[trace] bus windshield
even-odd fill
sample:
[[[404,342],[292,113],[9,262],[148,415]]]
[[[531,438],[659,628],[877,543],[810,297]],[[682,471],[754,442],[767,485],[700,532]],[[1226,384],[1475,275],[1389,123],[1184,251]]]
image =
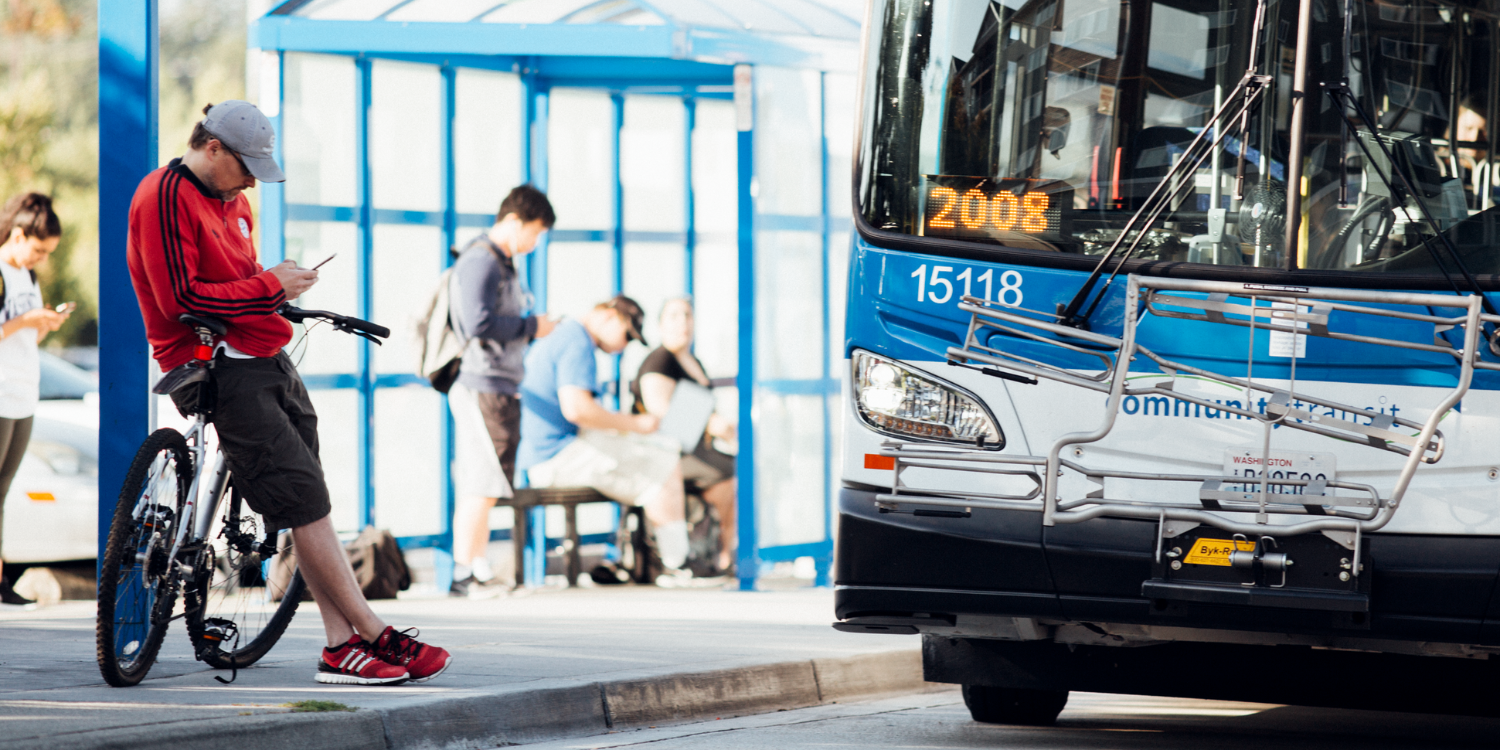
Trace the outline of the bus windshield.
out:
[[[1500,184],[1493,127],[1500,101],[1495,18],[1472,6],[1412,0],[1313,0],[1306,70],[1305,136],[1295,149],[1291,141],[1298,2],[1244,0],[877,0],[870,30],[858,199],[864,220],[877,230],[1048,252],[1101,255],[1118,239],[1135,213],[1177,167],[1173,194],[1146,228],[1134,256],[1140,260],[1429,275],[1456,271],[1433,235],[1447,234],[1470,272],[1500,274],[1495,197]],[[1238,113],[1237,85],[1252,65],[1266,78],[1257,103],[1242,117],[1212,118],[1221,106]],[[1298,235],[1290,252],[1286,242],[1289,158],[1300,159]],[[1176,167],[1194,140],[1218,143],[1197,166]],[[1345,80],[1356,110],[1324,88]],[[1345,8],[1352,8],[1346,49]]]

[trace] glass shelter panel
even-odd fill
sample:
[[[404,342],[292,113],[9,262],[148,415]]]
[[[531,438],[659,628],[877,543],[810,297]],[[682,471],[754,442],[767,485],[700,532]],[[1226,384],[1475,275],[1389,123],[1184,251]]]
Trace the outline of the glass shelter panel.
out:
[[[612,297],[611,271],[613,260],[613,248],[606,243],[552,242],[547,249],[548,308],[545,312],[564,315],[580,320],[595,305]]]
[[[286,258],[297,262],[304,267],[311,267],[335,252],[339,256],[320,268],[318,283],[292,303],[306,309],[319,309],[354,314],[358,311],[358,299],[356,225],[344,222],[291,222],[285,224]],[[358,338],[334,331],[326,325],[316,325],[309,329],[298,327],[299,335],[288,348],[299,371],[304,374],[351,373],[358,368]],[[301,340],[301,332],[306,330],[306,341]]]
[[[624,223],[627,231],[679,232],[684,229],[685,197],[684,191],[685,123],[686,116],[682,100],[676,96],[625,96],[624,126],[621,131],[621,177],[624,193]]]
[[[696,101],[692,173],[696,230],[700,242],[716,241],[733,244],[738,225],[737,162],[737,135],[734,106],[732,102],[705,99]]]
[[[1437,233],[1447,234],[1474,274],[1500,273],[1500,255],[1492,251],[1496,178],[1492,121],[1496,118],[1494,20],[1487,5],[1419,0],[1351,2],[1351,36],[1344,38],[1344,3],[1316,4],[1310,20],[1305,137],[1292,143],[1291,91],[1298,33],[1297,2],[1270,3],[1262,23],[1252,0],[1177,0],[1121,4],[1104,0],[1007,0],[885,0],[875,8],[867,99],[872,105],[861,153],[860,204],[866,219],[879,229],[1060,253],[1103,254],[1139,211],[1148,222],[1135,257],[1146,260],[1437,276],[1445,272],[1428,246]],[[1263,94],[1239,85],[1248,68],[1270,77]],[[1286,248],[1290,209],[1299,203],[1294,247]],[[1289,186],[1294,158],[1303,179]],[[1319,85],[1345,80],[1349,89]]]
[[[821,541],[825,534],[825,460],[824,401],[820,395],[782,395],[761,391],[757,396],[756,444],[757,520],[761,546],[770,547]]]
[[[350,57],[286,52],[284,59],[283,165],[287,178],[285,195],[288,203],[351,206],[357,202],[355,140],[357,71]]]
[[[370,161],[373,201],[375,208],[415,211],[438,211],[442,208],[441,168],[443,156],[441,152],[443,99],[441,74],[436,66],[377,60],[372,63],[372,93],[370,115]]]
[[[432,289],[441,273],[443,257],[446,251],[441,230],[436,227],[411,225],[376,225],[374,229],[374,256],[372,260],[372,296],[371,319],[395,331],[402,331],[416,314],[428,290]],[[373,348],[372,359],[375,373],[411,373],[413,358],[410,337],[397,333],[388,338],[383,345]]]
[[[693,263],[693,281],[697,334],[695,352],[713,378],[734,377],[738,371],[738,321],[739,278],[737,236],[738,211],[737,198],[737,135],[732,102],[699,99],[696,103],[692,173],[696,240]]]
[[[332,507],[331,518],[336,529],[340,531],[358,531],[360,480],[359,472],[361,447],[358,437],[359,412],[358,393],[351,389],[311,390],[310,396],[318,415],[319,429],[319,456],[330,495]]]
[[[375,517],[379,527],[391,529],[396,536],[435,534],[443,530],[445,502],[442,492],[442,472],[445,461],[443,439],[447,416],[441,395],[428,387],[379,388],[375,393],[374,460]]]
[[[818,233],[794,231],[765,231],[757,233],[756,244],[757,290],[756,308],[757,330],[757,379],[761,381],[776,380],[810,380],[823,378],[823,304],[822,237]]]
[[[557,215],[556,229],[609,230],[613,224],[611,189],[613,179],[613,104],[608,94],[600,91],[555,87],[549,96],[548,137],[548,195]]]
[[[756,108],[756,178],[758,182],[757,211],[762,214],[813,216],[821,214],[822,156],[822,133],[821,116],[822,96],[820,75],[817,71],[797,70],[760,66],[755,70]]]
[[[517,74],[462,68],[456,71],[454,132],[456,208],[461,213],[493,214],[508,191],[521,182],[522,166],[521,141],[525,117],[524,89]]]

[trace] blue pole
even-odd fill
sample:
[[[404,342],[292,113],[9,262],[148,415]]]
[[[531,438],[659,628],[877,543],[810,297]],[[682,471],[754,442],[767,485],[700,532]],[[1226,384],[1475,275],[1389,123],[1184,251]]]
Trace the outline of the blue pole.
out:
[[[285,183],[260,183],[261,203],[258,230],[261,243],[261,263],[268,268],[285,260]],[[284,137],[284,88],[285,54],[277,50],[275,72],[274,115],[269,118],[277,135],[274,147],[274,157],[279,164],[285,165],[283,146]],[[265,101],[266,81],[261,81],[262,100]]]
[[[549,111],[549,88],[533,74],[527,81],[527,130],[528,148],[526,153],[527,181],[542,191],[547,191],[548,180],[547,135]],[[529,256],[532,270],[530,283],[538,311],[546,311],[548,307],[548,275],[549,233],[544,235],[536,250]]]
[[[441,134],[443,209],[443,239],[439,254],[439,267],[445,269],[451,265],[453,259],[449,249],[456,244],[457,219],[454,133],[456,106],[456,70],[446,65],[440,69],[443,85],[442,123]],[[433,551],[437,588],[440,593],[450,589],[453,577],[453,521],[456,507],[452,469],[454,453],[454,427],[445,394],[442,399],[443,421],[444,426],[442,452],[444,459],[442,470],[443,517],[441,524],[443,542]]]
[[[736,66],[734,90],[737,113],[737,169],[739,309],[739,359],[736,379],[739,396],[739,451],[737,461],[737,533],[738,537],[737,570],[741,591],[755,591],[759,565],[756,505],[754,404],[756,396],[755,323],[756,290],[757,284],[754,248],[755,203],[752,187],[754,180],[754,134],[753,69],[747,65]]]
[[[120,488],[136,451],[149,430],[148,368],[153,367],[138,304],[131,284],[126,259],[129,206],[139,182],[158,165],[158,16],[156,0],[100,0],[97,19],[99,36],[99,278],[100,418],[98,470],[98,558],[101,562]]]
[[[821,310],[822,334],[821,361],[822,379],[826,386],[831,377],[830,358],[831,346],[831,321],[829,291],[830,218],[829,213],[829,147],[827,135],[827,74],[819,74],[819,113],[821,170],[820,210],[821,216],[821,275],[822,279]],[[829,586],[832,561],[832,486],[833,441],[830,411],[834,404],[825,386],[822,397],[823,454],[824,452],[822,488],[825,550],[815,558],[816,571],[814,586]]]
[[[694,289],[696,236],[695,235],[695,197],[693,181],[693,136],[696,125],[696,100],[687,96],[684,100],[685,116],[684,141],[684,194],[685,266],[684,293],[689,296],[693,295]]]
[[[625,103],[623,94],[615,92],[611,94],[612,112],[611,161],[612,260],[611,275],[611,294],[621,294],[623,290],[623,271],[625,230],[623,212],[623,186],[621,172],[621,132],[624,126]],[[612,357],[612,374],[614,387],[612,395],[613,406],[617,412],[622,409],[624,385],[621,381],[621,356],[617,354]]]
[[[373,212],[370,155],[369,124],[372,95],[372,61],[362,56],[356,60],[357,82],[356,123],[356,175],[358,195],[358,255],[356,261],[359,318],[370,319],[372,310]],[[375,497],[373,487],[374,389],[370,343],[362,339],[358,343],[358,387],[359,503],[358,526],[362,529],[375,523]]]
[[[545,192],[548,182],[548,145],[549,87],[537,74],[535,58],[530,58],[523,82],[526,87],[528,121],[526,130],[527,148],[525,159],[527,181]],[[524,577],[528,587],[538,587],[544,583],[546,562],[545,508],[534,508],[522,517],[514,518],[514,524],[525,524],[529,548],[524,558]],[[537,249],[532,254],[532,288],[538,311],[546,311],[548,302],[548,240],[545,234]]]

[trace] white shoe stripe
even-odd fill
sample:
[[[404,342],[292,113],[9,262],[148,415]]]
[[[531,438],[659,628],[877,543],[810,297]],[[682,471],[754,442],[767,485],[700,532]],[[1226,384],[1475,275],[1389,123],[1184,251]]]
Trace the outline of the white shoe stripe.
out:
[[[344,669],[349,662],[358,655],[358,652],[350,650],[341,661],[337,668]]]
[[[357,673],[361,672],[374,658],[367,655],[361,654],[350,667],[350,671]]]

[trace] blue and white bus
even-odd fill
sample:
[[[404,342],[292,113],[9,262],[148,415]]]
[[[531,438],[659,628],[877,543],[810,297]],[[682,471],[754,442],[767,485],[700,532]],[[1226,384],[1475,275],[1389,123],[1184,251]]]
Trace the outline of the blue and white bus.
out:
[[[847,632],[921,634],[927,680],[960,684],[976,721],[1051,723],[1073,690],[1491,714],[1500,647],[1500,244],[1497,118],[1500,101],[1500,4],[1466,0],[873,0],[866,24],[847,321],[844,442],[836,560],[836,627]]]

